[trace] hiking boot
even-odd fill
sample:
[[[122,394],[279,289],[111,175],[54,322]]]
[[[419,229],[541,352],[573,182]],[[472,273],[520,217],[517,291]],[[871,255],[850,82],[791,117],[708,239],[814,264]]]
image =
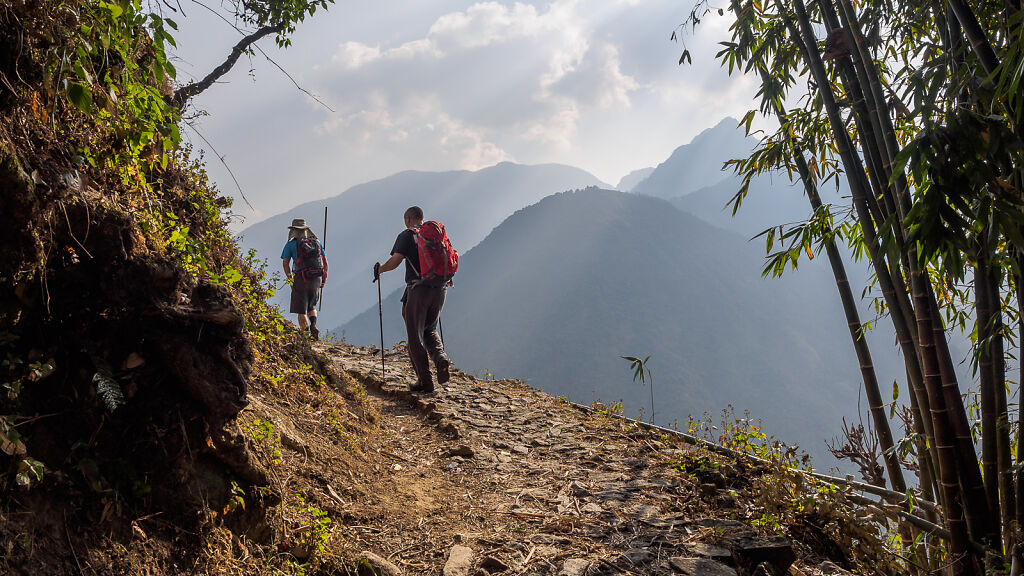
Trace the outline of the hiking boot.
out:
[[[429,394],[434,392],[434,387],[432,383],[422,384],[424,383],[418,383],[409,387],[409,391],[413,392]]]
[[[450,374],[449,370],[450,362],[445,356],[441,356],[435,363],[437,374],[437,380],[438,384],[444,384],[448,382],[450,378]]]
[[[309,329],[309,334],[311,339],[315,341],[319,340],[319,330],[314,326],[310,326]]]

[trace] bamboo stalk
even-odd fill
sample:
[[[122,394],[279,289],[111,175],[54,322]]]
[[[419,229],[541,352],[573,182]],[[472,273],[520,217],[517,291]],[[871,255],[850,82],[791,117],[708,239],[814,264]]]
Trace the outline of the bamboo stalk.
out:
[[[904,265],[909,268],[909,258],[916,258],[916,253],[908,253],[905,246],[904,215],[910,208],[901,205],[901,198],[908,198],[909,194],[895,192],[888,184],[891,178],[893,158],[896,152],[887,143],[895,143],[895,135],[881,91],[879,77],[865,46],[854,14],[847,0],[839,0],[844,12],[841,20],[829,0],[824,0],[818,3],[824,20],[831,33],[838,30],[845,35],[851,58],[849,62],[844,56],[836,59],[848,91],[854,102],[855,117],[858,121],[858,128],[862,134],[861,146],[875,176],[871,179],[875,193],[881,195],[891,217],[886,223],[892,231],[894,240],[899,248]],[[909,379],[911,386],[910,394],[917,397],[915,402],[911,402],[917,421],[923,423],[927,435],[932,438],[930,417],[928,413],[929,402],[920,381],[912,372]],[[893,314],[902,313],[905,318],[910,318],[911,303],[900,298],[904,305],[892,310]],[[916,354],[904,348],[904,356],[916,358]],[[906,191],[907,185],[905,177],[901,177],[901,189]],[[937,454],[932,453],[931,461],[937,460]],[[860,85],[873,89],[861,90]],[[933,444],[927,443],[934,450]],[[895,279],[900,280],[898,273]]]
[[[991,292],[987,284],[988,280],[986,270],[988,263],[986,249],[978,241],[977,252],[977,261],[974,268],[974,282],[976,306],[977,356],[980,391],[982,437],[981,442],[982,452],[981,463],[986,501],[991,510],[999,510],[999,479],[997,453],[995,376],[993,370],[993,360],[991,343],[993,322],[992,317]]]
[[[923,377],[917,347],[917,332],[911,328],[916,321],[907,289],[900,274],[891,272],[884,255],[879,253],[879,243],[870,216],[861,219],[858,211],[858,219],[864,234],[870,261],[875,271],[884,299],[887,304],[907,370],[911,388],[917,394],[921,412],[921,419],[931,438],[931,418],[928,397],[924,390]],[[837,132],[836,139],[851,188],[855,193],[858,188],[855,181],[860,183],[860,189],[866,191],[860,196],[866,203],[870,196],[867,192],[869,186],[858,158],[853,153],[843,124],[839,119],[838,124],[842,137]],[[776,5],[795,43],[806,61],[810,61],[809,50],[802,40],[800,32],[787,16],[784,6],[777,0]],[[821,77],[816,79],[821,87],[829,86],[826,75],[822,72]],[[938,462],[937,452],[932,453],[932,462]],[[829,96],[838,115],[830,89]],[[844,149],[848,155],[843,157]]]
[[[994,543],[991,536],[1000,534],[998,518],[992,514],[998,509],[998,492],[995,488],[996,476],[996,441],[989,442],[993,461],[991,481],[993,489],[986,490],[986,483],[982,480],[980,468],[975,468],[971,461],[976,459],[973,444],[966,441],[970,431],[959,395],[954,403],[951,393],[951,383],[955,384],[955,376],[944,333],[936,335],[936,351],[940,360],[940,370],[943,374],[943,388],[947,401],[947,410],[959,441],[960,456],[965,461],[958,469],[966,499],[965,516],[975,538],[982,538],[993,548],[998,547],[998,536]],[[847,29],[856,55],[854,59],[866,80],[877,111],[873,118],[883,137],[884,145],[880,149],[887,179],[896,181],[901,201],[897,204],[902,212],[909,211],[909,187],[904,174],[892,175],[892,162],[899,148],[888,109],[880,104],[885,100],[877,70],[866,50],[855,13],[849,0],[839,0],[846,18]],[[989,415],[994,416],[995,392],[990,384],[988,392],[990,406]],[[936,305],[933,329],[937,330],[942,325]],[[998,433],[993,417],[988,432],[994,440]],[[921,276],[927,294],[931,294],[930,281],[926,275]],[[909,247],[908,259],[914,262],[917,258],[916,249]],[[989,366],[988,376],[991,385],[993,378]],[[984,495],[984,505],[977,500]],[[935,307],[934,297],[930,299]]]
[[[1024,518],[1024,465],[1024,429],[1024,361],[1019,361],[1018,384],[1017,390],[1018,398],[1017,432],[1016,445],[1017,463],[1014,474],[1016,505],[1016,516],[1019,520]],[[1024,279],[1019,276],[1016,279],[1016,295],[1018,311],[1018,331],[1019,359],[1024,359],[1024,313],[1019,312],[1024,309]],[[1024,269],[1024,253],[1018,255],[1018,270]],[[1020,527],[1015,525],[1015,529]]]
[[[820,473],[790,468],[792,472],[831,484],[846,487],[878,496],[885,499],[889,503],[901,506],[906,510],[919,509],[929,512],[940,513],[940,506],[936,503],[918,498],[911,500],[906,493],[901,493],[885,488],[847,478],[841,478]],[[743,458],[763,464],[772,464],[772,462],[752,454],[731,449],[687,433],[677,430],[626,417],[618,414],[610,415],[619,420],[625,421],[648,430],[653,430],[679,438],[686,443],[701,447],[715,453],[732,457]],[[566,402],[577,409],[592,414],[596,412],[593,407],[572,402]]]
[[[849,60],[846,56],[836,57],[836,64],[843,79],[843,86],[849,97],[857,128],[861,135],[860,142],[862,151],[874,178],[869,178],[876,196],[881,198],[882,205],[886,207],[883,218],[876,217],[876,222],[890,226],[893,236],[902,253],[904,234],[902,228],[902,220],[893,196],[889,190],[889,171],[880,150],[884,150],[884,142],[877,120],[871,110],[874,106],[874,100],[869,92],[861,88],[869,85],[868,79],[859,61],[854,50],[854,38],[848,26],[842,25],[830,0],[823,0],[817,3],[830,35],[838,32],[846,38],[847,48],[851,51]]]
[[[993,332],[992,349],[994,385],[996,400],[997,467],[999,475],[1000,515],[1004,554],[1009,554],[1012,550],[1017,528],[1016,497],[1013,479],[1013,466],[1010,427],[1006,389],[1006,368],[1003,332],[1003,320],[1002,301],[999,287],[1000,279],[990,267],[987,275],[989,288],[991,292]]]
[[[938,371],[938,362],[934,352],[934,337],[931,330],[931,314],[921,313],[919,305],[928,305],[920,272],[914,274],[912,269],[912,285],[915,298],[915,310],[918,321],[919,348],[922,352],[924,381],[932,403],[933,420],[935,424],[941,482],[947,507],[947,522],[950,532],[951,573],[957,575],[972,575],[976,573],[971,562],[964,562],[963,558],[969,553],[967,528],[962,519],[962,511],[956,471],[956,453],[946,419],[944,404],[936,405],[935,401],[941,401],[941,381]],[[870,220],[864,196],[867,189],[863,168],[850,149],[849,137],[839,114],[823,64],[817,50],[817,42],[802,0],[793,0],[800,31],[804,41],[809,67],[817,83],[847,173],[865,240],[869,246],[877,246],[873,224]],[[878,253],[872,255],[872,262],[877,268],[881,263]]]
[[[880,152],[884,178],[889,182],[893,180],[893,162],[900,149],[886,98],[883,89],[879,72],[869,51],[856,14],[850,0],[839,0],[842,15],[851,45],[854,64],[858,69],[865,81],[868,103],[878,136],[878,147]],[[905,175],[900,173],[895,180],[896,210],[902,232],[904,219],[910,208],[910,199],[909,186]]]
[[[934,294],[926,285],[927,291],[924,296],[928,299],[934,333],[935,352],[940,363],[941,393],[945,406],[945,410],[956,445],[957,466],[956,470],[960,484],[960,492],[963,498],[964,517],[969,527],[971,537],[986,544],[992,550],[999,550],[999,528],[997,522],[993,523],[993,514],[987,504],[981,470],[964,404],[961,398],[954,365],[949,351],[941,316]]]
[[[869,347],[864,336],[856,300],[852,291],[841,255],[831,236],[831,229],[826,229],[825,235],[828,239],[824,245],[840,296],[858,361],[869,408],[879,440],[891,485],[897,492],[906,492],[906,484],[879,388]],[[772,107],[783,130],[787,135],[787,141],[813,212],[818,215],[824,206],[812,178],[801,148],[794,138],[789,126],[788,113],[780,101],[772,100]],[[754,63],[765,85],[769,84],[770,76],[763,62],[757,59]],[[732,0],[732,8],[738,19],[742,16],[738,0]],[[750,30],[744,30],[748,35]]]
[[[922,497],[929,500],[937,500],[941,493],[936,483],[937,475],[933,456],[934,446],[930,441],[931,435],[925,431],[924,422],[930,422],[930,415],[922,411],[918,403],[918,395],[912,391],[908,394],[914,418],[913,423],[918,458],[919,474],[919,487]],[[921,418],[923,413],[926,418]],[[934,522],[934,518],[929,518]]]
[[[977,56],[987,74],[992,75],[999,66],[999,60],[990,42],[973,11],[963,0],[948,0],[949,5],[960,24],[973,50]]]
[[[912,262],[912,284],[918,321],[919,340],[924,372],[925,387],[930,399],[936,448],[939,458],[940,486],[942,490],[945,509],[946,523],[950,531],[950,573],[956,575],[977,574],[975,563],[963,559],[967,555],[968,527],[965,519],[963,497],[959,487],[956,444],[946,409],[946,400],[942,393],[942,384],[938,358],[935,352],[935,338],[930,311],[930,303],[925,292],[921,270]]]

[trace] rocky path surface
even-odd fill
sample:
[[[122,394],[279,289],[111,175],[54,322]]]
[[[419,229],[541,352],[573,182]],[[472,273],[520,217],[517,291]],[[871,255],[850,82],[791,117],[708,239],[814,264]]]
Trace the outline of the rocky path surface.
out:
[[[722,476],[682,473],[675,467],[691,449],[669,437],[585,411],[514,381],[480,380],[453,370],[452,380],[431,395],[413,395],[406,390],[414,379],[402,354],[391,352],[383,380],[379,351],[323,342],[316,345],[338,368],[363,384],[378,415],[375,436],[363,450],[372,465],[353,484],[361,489],[338,496],[350,544],[364,553],[366,564],[385,574],[441,574],[448,576],[499,574],[576,576],[606,574],[814,574],[830,572],[834,566],[800,567],[789,540],[759,536],[749,526],[726,517],[734,504]]]

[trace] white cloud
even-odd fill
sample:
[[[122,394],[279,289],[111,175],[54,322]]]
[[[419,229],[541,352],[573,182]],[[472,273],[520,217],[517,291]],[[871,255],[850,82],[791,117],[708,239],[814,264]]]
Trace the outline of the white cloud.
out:
[[[428,56],[438,58],[443,57],[442,51],[438,49],[434,41],[428,38],[404,43],[396,48],[388,51],[387,56],[397,59],[412,59],[419,56]]]
[[[565,150],[572,147],[572,143],[577,131],[577,124],[580,118],[579,111],[573,102],[567,101],[564,108],[555,112],[552,116],[545,118],[543,122],[533,123],[522,136],[528,140],[547,144],[551,144],[560,149]]]
[[[345,69],[354,70],[365,67],[383,60],[410,60],[420,56],[442,57],[443,55],[430,39],[422,39],[402,44],[394,48],[382,52],[379,46],[371,46],[356,42],[343,42],[332,57],[331,61]]]
[[[534,37],[546,31],[550,31],[552,24],[549,19],[538,13],[535,7],[517,2],[511,7],[495,2],[484,2],[471,5],[465,11],[449,13],[441,16],[430,28],[428,36],[434,39],[441,45],[464,49],[472,49],[519,39]]]
[[[605,44],[602,50],[602,62],[601,69],[603,90],[599,92],[598,105],[602,108],[610,108],[616,103],[628,108],[630,104],[629,93],[640,88],[639,83],[632,77],[622,73],[618,49],[610,44]]]
[[[614,45],[603,43],[587,52],[574,69],[562,75],[558,82],[544,85],[538,96],[541,99],[556,98],[570,98],[579,103],[605,110],[618,106],[628,109],[631,104],[630,94],[640,88],[639,82],[631,76],[623,73],[618,49]]]
[[[337,51],[330,60],[339,64],[348,69],[356,69],[377,60],[381,57],[381,51],[379,47],[366,45],[358,42],[344,42],[339,46]]]
[[[489,166],[502,161],[514,161],[513,157],[502,149],[496,144],[487,140],[481,131],[465,126],[460,122],[447,116],[441,116],[435,125],[435,130],[439,136],[438,142],[442,150],[456,161],[456,165],[469,170],[475,170]]]
[[[443,111],[440,98],[432,94],[411,95],[397,102],[384,90],[376,90],[369,95],[363,108],[352,113],[335,115],[315,128],[316,134],[336,139],[349,155],[366,155],[385,146],[396,145],[429,148],[437,159],[442,159],[448,165],[474,170],[500,162],[514,160],[513,156],[487,137],[485,129],[471,126]]]
[[[556,0],[542,9],[523,3],[480,2],[437,17],[421,38],[406,38],[391,47],[370,45],[349,41],[340,45],[331,59],[334,66],[317,69],[318,91],[335,95],[332,101],[342,101],[340,112],[319,123],[315,132],[358,141],[362,149],[381,141],[420,142],[431,129],[442,156],[456,168],[475,169],[500,160],[511,160],[514,155],[502,144],[518,138],[560,151],[572,148],[578,122],[593,108],[630,107],[630,93],[640,86],[634,78],[622,72],[619,50],[606,40],[592,44],[593,26],[588,23],[589,7],[584,10],[578,0]],[[366,134],[377,131],[379,138],[368,138]]]

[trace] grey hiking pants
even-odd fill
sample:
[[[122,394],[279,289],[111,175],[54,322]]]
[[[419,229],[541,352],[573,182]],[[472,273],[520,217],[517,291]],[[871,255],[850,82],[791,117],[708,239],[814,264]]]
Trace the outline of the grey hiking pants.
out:
[[[403,302],[402,314],[407,328],[407,349],[419,385],[431,385],[433,380],[431,375],[428,357],[435,362],[442,357],[446,358],[442,342],[437,329],[441,311],[445,302],[446,286],[431,286],[423,284],[407,287]]]

